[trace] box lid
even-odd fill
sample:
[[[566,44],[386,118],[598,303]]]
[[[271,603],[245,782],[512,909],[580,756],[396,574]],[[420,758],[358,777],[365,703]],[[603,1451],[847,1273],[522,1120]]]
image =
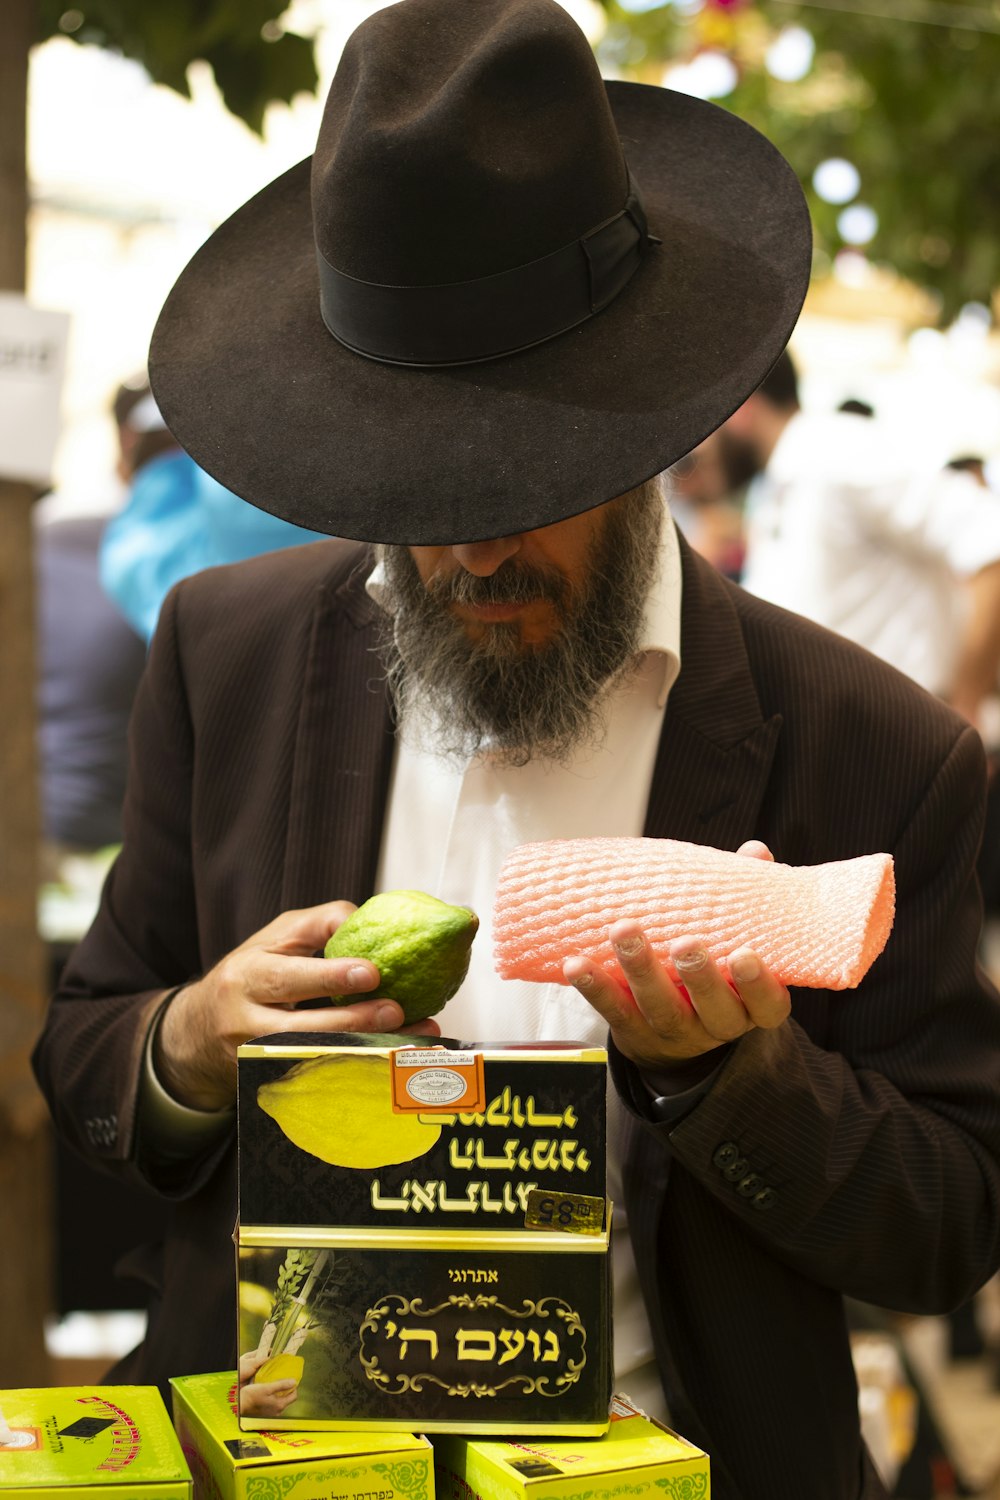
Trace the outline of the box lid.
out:
[[[688,1461],[705,1457],[703,1451],[638,1410],[626,1397],[617,1394],[611,1402],[611,1423],[606,1435],[584,1441],[574,1437],[533,1438],[525,1442],[491,1440],[487,1438],[470,1440],[470,1446],[485,1459],[508,1472],[520,1482],[525,1479],[525,1460],[536,1459],[551,1474],[552,1470],[575,1477],[611,1472],[618,1474],[628,1470]]]
[[[299,1429],[246,1431],[241,1428],[236,1408],[237,1391],[236,1374],[232,1371],[175,1378],[170,1381],[176,1399],[185,1402],[197,1417],[212,1440],[227,1452],[234,1468],[247,1468],[285,1463],[345,1458],[387,1453],[416,1453],[430,1450],[427,1439],[406,1431],[357,1430],[329,1432]]]
[[[0,1431],[0,1488],[4,1490],[87,1485],[143,1485],[154,1497],[158,1485],[176,1484],[178,1480],[190,1482],[190,1474],[161,1395],[154,1386],[91,1386],[11,1389],[0,1391],[0,1409],[9,1437]]]

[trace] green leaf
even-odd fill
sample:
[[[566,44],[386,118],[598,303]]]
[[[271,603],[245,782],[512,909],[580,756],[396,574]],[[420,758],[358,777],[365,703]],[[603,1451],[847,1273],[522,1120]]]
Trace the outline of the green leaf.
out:
[[[262,131],[265,111],[268,104],[277,101],[289,103],[299,94],[315,92],[317,74],[312,43],[296,34],[286,33],[274,42],[245,47],[228,42],[207,50],[206,59],[211,65],[227,108],[258,132]]]
[[[644,81],[659,82],[665,63],[686,61],[706,46],[721,46],[738,66],[740,84],[720,103],[763,131],[785,154],[807,190],[819,247],[831,257],[843,246],[837,226],[841,208],[822,202],[811,189],[812,175],[820,161],[831,155],[848,156],[862,175],[858,199],[876,210],[880,228],[867,253],[936,295],[945,321],[967,300],[989,301],[1000,284],[1000,131],[997,127],[997,79],[1000,75],[1000,11],[986,0],[830,0],[813,4],[760,0],[722,9],[708,0],[700,13],[687,18],[670,2],[642,12],[628,12],[615,0],[601,0],[609,19],[608,36],[597,48],[600,60]],[[814,63],[804,78],[790,83],[773,78],[766,69],[767,44],[789,25],[805,27],[815,41]]]
[[[275,40],[265,40],[264,29],[277,24],[286,7],[282,0],[103,0],[81,0],[73,9],[83,19],[69,32],[63,23],[74,0],[38,0],[38,41],[54,35],[67,35],[82,45],[96,45],[139,62],[154,80],[189,98],[188,67],[200,59],[210,64],[228,110],[260,133],[268,104],[275,102],[289,103],[297,94],[314,92],[318,82],[313,41],[292,33],[280,33]]]

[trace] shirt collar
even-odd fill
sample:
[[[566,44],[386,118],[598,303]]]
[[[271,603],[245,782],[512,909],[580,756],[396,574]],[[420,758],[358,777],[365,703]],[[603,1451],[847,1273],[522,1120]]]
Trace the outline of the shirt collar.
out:
[[[675,525],[664,500],[656,570],[646,603],[640,636],[640,653],[662,656],[663,669],[657,696],[657,707],[662,710],[680,670],[680,629],[682,580],[680,554]],[[384,569],[381,562],[377,562],[366,580],[366,591],[376,605],[384,611],[388,610]]]

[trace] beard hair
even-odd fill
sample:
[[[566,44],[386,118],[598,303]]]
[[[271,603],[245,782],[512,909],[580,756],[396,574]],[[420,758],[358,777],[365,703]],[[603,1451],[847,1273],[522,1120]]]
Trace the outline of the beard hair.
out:
[[[377,546],[375,552],[384,569],[386,611],[380,649],[397,715],[408,738],[443,756],[462,762],[485,750],[495,764],[521,766],[536,758],[567,764],[579,748],[600,746],[607,728],[603,709],[608,687],[636,664],[646,600],[655,578],[665,501],[659,477],[628,493],[607,511],[593,540],[587,573],[574,587],[558,568],[510,559],[485,578],[460,570],[424,584],[406,546]],[[559,620],[555,635],[539,647],[524,646],[518,623],[494,622],[473,641],[448,610],[449,604],[520,603],[541,597],[551,601]]]

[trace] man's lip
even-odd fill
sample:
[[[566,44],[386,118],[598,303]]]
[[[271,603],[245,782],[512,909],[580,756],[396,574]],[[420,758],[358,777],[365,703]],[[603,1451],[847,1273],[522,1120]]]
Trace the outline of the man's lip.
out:
[[[456,604],[452,607],[459,618],[485,623],[509,621],[520,616],[526,607],[525,603]]]

